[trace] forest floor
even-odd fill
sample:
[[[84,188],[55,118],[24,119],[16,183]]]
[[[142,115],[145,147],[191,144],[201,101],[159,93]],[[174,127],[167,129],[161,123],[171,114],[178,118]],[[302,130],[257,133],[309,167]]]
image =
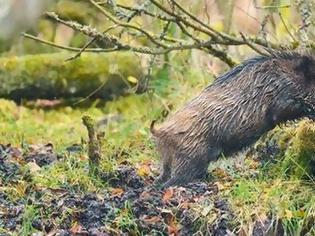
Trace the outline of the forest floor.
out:
[[[313,172],[313,154],[315,150],[315,126],[310,120],[304,120],[284,125],[265,136],[251,148],[232,158],[224,157],[209,166],[209,175],[206,180],[179,187],[173,187],[163,190],[153,187],[152,183],[159,173],[159,161],[149,130],[151,121],[158,118],[163,121],[163,111],[179,106],[184,103],[183,94],[188,98],[195,92],[186,83],[182,83],[181,91],[192,91],[175,94],[170,92],[167,99],[157,95],[131,95],[103,104],[99,101],[95,101],[89,105],[75,108],[61,104],[57,101],[40,100],[19,105],[7,100],[0,100],[0,235],[204,235],[314,235],[315,201]],[[97,129],[106,132],[101,145],[102,157],[99,176],[90,176],[88,168],[87,133],[81,119],[85,113],[99,121]]]

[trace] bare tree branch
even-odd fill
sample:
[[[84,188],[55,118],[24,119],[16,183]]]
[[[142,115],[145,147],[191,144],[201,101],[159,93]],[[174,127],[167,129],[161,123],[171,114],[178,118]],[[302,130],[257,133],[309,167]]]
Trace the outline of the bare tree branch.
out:
[[[44,44],[57,48],[69,51],[78,52],[79,52],[83,49],[82,48],[78,48],[74,47],[65,46],[57,44],[54,43],[43,39],[41,39],[37,37],[26,33],[22,33],[22,35],[23,37],[31,39],[39,42],[43,44]],[[117,51],[117,48],[108,49],[100,48],[87,48],[83,51],[88,52],[92,52],[96,53],[107,52]]]
[[[237,63],[225,52],[226,46],[236,46],[245,45],[252,49],[259,54],[266,55],[261,48],[264,47],[273,49],[286,48],[295,48],[299,45],[299,41],[295,40],[287,45],[283,45],[267,41],[266,37],[256,36],[249,36],[242,33],[237,35],[227,32],[221,32],[212,27],[209,23],[205,23],[192,13],[187,10],[176,0],[168,0],[169,5],[165,5],[163,1],[157,0],[145,0],[141,4],[132,7],[121,4],[117,4],[115,1],[111,2],[89,0],[90,4],[101,14],[105,16],[113,25],[109,26],[108,30],[101,32],[92,26],[83,25],[75,21],[65,20],[61,18],[54,12],[47,12],[46,16],[58,23],[66,25],[76,31],[89,37],[91,39],[81,48],[77,48],[59,45],[25,33],[24,36],[45,44],[58,48],[72,51],[77,53],[66,60],[72,60],[78,57],[85,52],[131,51],[144,54],[155,55],[160,55],[167,54],[173,51],[181,51],[195,49],[204,51],[218,58],[231,67]],[[152,32],[137,24],[134,21],[135,16],[143,16],[151,22],[158,21],[162,25],[157,32]],[[134,40],[130,41],[121,36],[127,34],[133,39],[140,37],[148,38],[148,43],[144,46]],[[94,41],[102,48],[90,48]],[[315,44],[309,41],[306,47],[315,48]],[[293,40],[295,38],[288,30],[280,14],[282,21]],[[108,32],[112,29],[116,29],[121,27],[121,31]],[[281,6],[276,6],[277,8],[290,7],[285,5]],[[267,24],[267,19],[265,19],[263,24]],[[222,50],[219,46],[224,46]],[[173,35],[181,35],[175,37]]]
[[[165,48],[167,48],[167,45],[155,39],[153,34],[146,31],[132,24],[120,21],[114,17],[108,12],[93,0],[90,0],[91,3],[104,15],[110,20],[114,23],[121,26],[126,28],[130,28],[138,31],[144,34],[150,41],[159,46]],[[175,39],[174,41],[176,41]]]

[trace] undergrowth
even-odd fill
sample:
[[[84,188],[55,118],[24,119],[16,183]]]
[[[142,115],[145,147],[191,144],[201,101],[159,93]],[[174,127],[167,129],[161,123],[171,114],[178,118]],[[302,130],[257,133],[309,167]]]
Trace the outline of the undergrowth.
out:
[[[119,97],[109,101],[104,105],[96,104],[87,108],[72,106],[46,109],[17,105],[13,102],[0,99],[0,143],[18,147],[26,152],[31,145],[52,143],[55,149],[62,157],[57,163],[48,166],[35,169],[32,165],[25,166],[23,170],[24,179],[14,182],[2,183],[0,191],[7,193],[12,202],[29,199],[32,192],[41,189],[68,190],[72,192],[101,192],[109,186],[102,178],[88,175],[88,162],[86,146],[86,131],[81,122],[81,117],[86,114],[101,122],[99,129],[106,133],[102,142],[102,159],[100,165],[102,172],[109,173],[116,169],[120,163],[129,163],[135,167],[140,175],[148,175],[148,170],[144,167],[148,161],[156,164],[158,159],[150,134],[149,128],[152,120],[164,120],[162,114],[164,110],[174,110],[212,81],[210,75],[193,69],[164,68],[156,73],[156,77],[151,83],[151,88],[150,92],[140,95],[133,94],[126,97]],[[235,232],[244,235],[249,235],[254,231],[258,221],[263,223],[268,221],[280,224],[286,235],[299,235],[314,234],[315,204],[315,196],[312,164],[315,159],[315,130],[312,121],[304,120],[284,127],[278,127],[265,138],[261,140],[256,144],[254,152],[242,153],[237,158],[224,158],[210,166],[212,177],[207,181],[212,181],[217,184],[222,197],[227,199],[233,211],[234,217]],[[131,206],[126,203],[125,210],[117,211],[115,221],[119,229],[132,231],[135,236],[140,234],[135,221]],[[19,233],[25,235],[35,232],[29,221],[39,214],[31,203],[26,206],[23,217],[23,222]],[[200,218],[195,222],[196,228],[203,229],[211,220],[211,216],[207,218]],[[267,149],[273,145],[277,146],[271,153],[273,158],[268,160],[269,155]],[[72,151],[76,146],[80,147],[78,151]],[[0,227],[0,233],[7,230]],[[274,231],[276,226],[271,224]]]

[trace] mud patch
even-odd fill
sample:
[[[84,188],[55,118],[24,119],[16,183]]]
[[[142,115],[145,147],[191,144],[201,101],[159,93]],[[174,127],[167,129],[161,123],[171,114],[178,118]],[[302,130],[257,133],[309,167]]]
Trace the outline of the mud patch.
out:
[[[233,217],[226,200],[220,199],[216,184],[202,182],[190,184],[184,187],[174,187],[163,190],[152,187],[153,177],[141,178],[132,167],[127,165],[120,165],[114,173],[106,176],[110,186],[100,193],[77,193],[62,189],[38,190],[30,195],[26,201],[22,202],[11,203],[4,194],[0,195],[1,219],[0,226],[10,232],[19,232],[25,213],[25,204],[31,205],[37,213],[31,221],[33,230],[52,235],[144,235],[191,235],[199,231],[211,233],[211,235],[224,235],[232,231],[230,223]]]
[[[52,164],[52,163],[57,161],[58,160],[58,156],[53,150],[53,145],[50,143],[49,143],[45,145],[32,145],[29,147],[29,151],[25,156],[24,158],[26,162],[34,162],[40,167],[41,167]]]

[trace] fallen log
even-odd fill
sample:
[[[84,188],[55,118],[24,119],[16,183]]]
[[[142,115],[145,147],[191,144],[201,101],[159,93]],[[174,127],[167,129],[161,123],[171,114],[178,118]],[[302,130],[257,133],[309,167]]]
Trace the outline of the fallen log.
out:
[[[101,54],[85,53],[75,60],[66,61],[70,56],[69,54],[61,53],[30,55],[18,57],[12,57],[0,58],[0,97],[16,100],[27,99],[49,99],[85,97],[89,97],[107,99],[124,94],[129,85],[127,78],[131,76],[138,79],[142,77],[142,72],[139,59],[134,54],[126,52],[108,53]]]

